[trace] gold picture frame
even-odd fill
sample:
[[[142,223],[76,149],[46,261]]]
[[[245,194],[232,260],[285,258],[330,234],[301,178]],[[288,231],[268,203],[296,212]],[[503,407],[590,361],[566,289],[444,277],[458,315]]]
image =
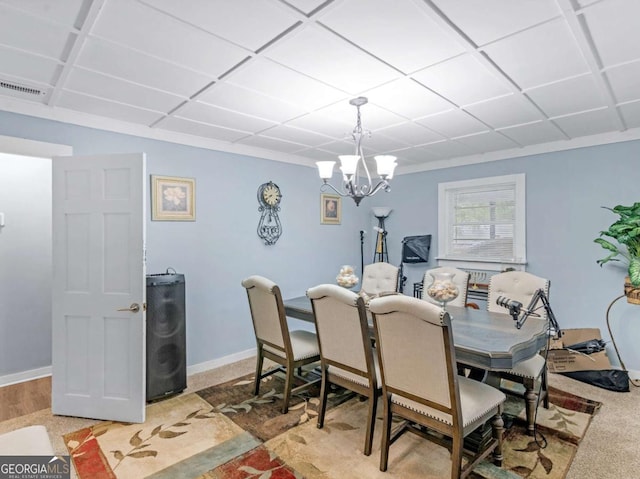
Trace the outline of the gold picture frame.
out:
[[[187,178],[153,175],[151,176],[152,206],[151,208],[153,221],[195,221],[195,179],[191,178]]]
[[[341,224],[341,196],[323,193],[321,194],[320,211],[321,216],[320,219],[321,224]]]

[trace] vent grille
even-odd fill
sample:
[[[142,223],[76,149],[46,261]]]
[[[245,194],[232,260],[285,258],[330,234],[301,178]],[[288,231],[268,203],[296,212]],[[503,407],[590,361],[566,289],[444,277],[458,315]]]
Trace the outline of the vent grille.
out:
[[[7,89],[15,92],[28,94],[33,95],[37,96],[46,94],[44,92],[38,89],[29,87],[22,85],[1,80],[0,81],[0,88]]]

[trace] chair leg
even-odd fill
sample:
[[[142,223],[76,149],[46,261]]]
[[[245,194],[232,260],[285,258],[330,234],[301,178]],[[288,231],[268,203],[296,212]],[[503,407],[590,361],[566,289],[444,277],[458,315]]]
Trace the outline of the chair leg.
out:
[[[283,401],[282,413],[285,414],[288,412],[288,407],[293,383],[294,371],[294,367],[289,364],[286,368],[286,377],[284,394]]]
[[[317,422],[317,426],[320,430],[324,424],[324,420],[326,409],[327,399],[329,388],[329,386],[327,377],[328,373],[324,367],[322,370],[321,386],[320,397],[320,401]]]
[[[452,437],[451,462],[451,479],[459,479],[461,475],[462,465],[463,437],[459,436],[459,437]]]
[[[263,363],[264,358],[262,352],[262,346],[259,344],[257,352],[257,360],[255,377],[254,388],[254,396],[259,396],[259,388],[261,380],[262,369]]]
[[[533,436],[535,432],[535,416],[538,397],[534,390],[535,386],[535,381],[526,379],[523,383],[525,387],[525,396],[524,394],[527,423],[527,431],[528,435]]]
[[[383,396],[384,403],[383,426],[381,447],[380,466],[380,470],[384,472],[387,470],[390,441],[392,418],[390,400],[390,396],[388,395]]]
[[[543,405],[545,409],[549,409],[549,396],[548,391],[547,376],[547,372],[546,367],[545,367],[542,372],[541,379],[541,390],[543,395],[544,393],[543,400]]]
[[[499,410],[492,420],[492,434],[493,438],[497,441],[496,447],[493,452],[493,461],[495,465],[501,467],[503,459],[503,443],[504,427],[504,423],[501,412],[503,411]]]
[[[377,407],[377,395],[374,390],[369,396],[368,421],[366,434],[365,441],[364,453],[367,457],[371,454],[373,437],[374,433],[375,424]]]

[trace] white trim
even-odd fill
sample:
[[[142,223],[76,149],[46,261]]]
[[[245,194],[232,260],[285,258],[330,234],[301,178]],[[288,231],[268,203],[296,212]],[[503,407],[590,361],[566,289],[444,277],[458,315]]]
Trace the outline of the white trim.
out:
[[[55,156],[70,156],[73,152],[72,146],[68,145],[58,144],[7,136],[0,135],[0,151],[4,153],[44,158],[51,158]]]
[[[640,380],[640,370],[628,370],[628,374],[630,379],[636,381]]]
[[[247,350],[231,354],[220,358],[193,365],[187,367],[187,374],[188,376],[224,366],[246,359],[256,356],[257,352],[256,348],[252,348]],[[0,387],[6,386],[50,376],[52,375],[52,367],[49,366],[41,368],[2,376],[0,376]]]
[[[228,355],[223,357],[193,365],[187,367],[187,375],[189,376],[198,373],[203,372],[231,364],[241,360],[247,359],[256,356],[257,352],[256,347],[251,349]]]
[[[443,266],[447,265],[462,268],[483,269],[501,271],[505,269],[501,265],[508,265],[519,270],[527,263],[526,256],[526,178],[524,173],[507,175],[479,178],[450,182],[438,183],[438,265]],[[448,257],[449,219],[449,203],[447,199],[449,192],[456,190],[464,190],[487,186],[491,187],[502,184],[515,185],[515,197],[514,248],[515,257],[511,260],[493,261],[480,261],[476,259],[454,258]],[[450,260],[455,264],[446,264]]]
[[[8,386],[10,385],[37,379],[50,376],[52,375],[52,366],[47,366],[45,367],[11,374],[3,376],[0,376],[0,387]]]

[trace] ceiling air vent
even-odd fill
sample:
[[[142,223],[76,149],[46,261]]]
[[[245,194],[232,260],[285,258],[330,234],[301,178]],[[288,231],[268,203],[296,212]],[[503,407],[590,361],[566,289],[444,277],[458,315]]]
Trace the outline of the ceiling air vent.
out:
[[[14,92],[19,93],[34,95],[38,96],[39,95],[43,95],[46,93],[41,90],[34,88],[2,80],[0,80],[0,88],[10,90]]]

